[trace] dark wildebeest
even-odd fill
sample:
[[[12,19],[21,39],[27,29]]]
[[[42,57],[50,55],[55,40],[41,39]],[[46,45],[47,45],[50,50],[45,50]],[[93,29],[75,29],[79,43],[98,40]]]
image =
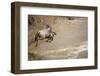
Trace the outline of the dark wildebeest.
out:
[[[36,46],[38,45],[38,41],[41,40],[47,39],[46,40],[46,42],[50,42],[54,40],[53,39],[56,34],[57,33],[52,31],[52,27],[51,27],[48,25],[46,25],[46,28],[37,32],[35,35],[34,43],[35,42],[36,43],[35,47]]]

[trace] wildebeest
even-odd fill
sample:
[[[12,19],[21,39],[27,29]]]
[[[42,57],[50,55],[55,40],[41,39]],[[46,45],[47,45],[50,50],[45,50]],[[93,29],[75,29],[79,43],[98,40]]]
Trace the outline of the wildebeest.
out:
[[[36,43],[35,47],[36,46],[38,46],[38,42],[39,40],[43,40],[46,39],[46,42],[50,42],[54,40],[53,39],[56,34],[56,32],[52,31],[52,27],[48,25],[46,25],[45,29],[38,31],[35,35],[34,41],[32,41]]]

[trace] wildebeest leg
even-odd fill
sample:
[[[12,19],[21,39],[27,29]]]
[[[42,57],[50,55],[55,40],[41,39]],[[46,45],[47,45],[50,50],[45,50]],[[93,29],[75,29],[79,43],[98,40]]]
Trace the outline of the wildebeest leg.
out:
[[[37,48],[38,44],[39,32],[37,32],[35,36],[35,43],[36,43],[35,45]]]
[[[38,45],[38,41],[37,39],[35,46],[37,47]]]
[[[35,47],[36,46],[37,48],[38,44],[38,39],[39,41],[38,37],[40,36],[37,36],[36,41]]]
[[[51,41],[53,41],[53,37],[52,36]]]
[[[53,41],[53,37],[51,37],[49,42]]]
[[[49,38],[47,38],[46,41],[47,43],[49,40]]]
[[[48,38],[49,39],[45,42],[49,42],[53,41],[53,37],[52,37]]]
[[[47,39],[46,37],[46,42],[49,42],[50,38],[49,36]]]

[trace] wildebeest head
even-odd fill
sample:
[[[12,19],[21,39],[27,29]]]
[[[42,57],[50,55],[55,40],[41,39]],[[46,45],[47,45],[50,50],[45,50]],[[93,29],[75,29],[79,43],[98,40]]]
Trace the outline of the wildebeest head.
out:
[[[48,25],[47,23],[46,28],[51,28],[49,24]]]

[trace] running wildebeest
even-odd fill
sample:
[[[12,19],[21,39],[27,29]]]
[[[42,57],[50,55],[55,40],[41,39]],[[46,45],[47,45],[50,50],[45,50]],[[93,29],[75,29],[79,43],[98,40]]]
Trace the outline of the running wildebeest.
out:
[[[32,41],[36,43],[35,47],[36,46],[37,47],[38,46],[38,42],[39,40],[43,40],[46,39],[46,42],[50,42],[54,40],[53,39],[56,34],[57,33],[52,31],[52,27],[51,27],[48,25],[46,25],[45,29],[38,31],[35,35],[34,41]]]

